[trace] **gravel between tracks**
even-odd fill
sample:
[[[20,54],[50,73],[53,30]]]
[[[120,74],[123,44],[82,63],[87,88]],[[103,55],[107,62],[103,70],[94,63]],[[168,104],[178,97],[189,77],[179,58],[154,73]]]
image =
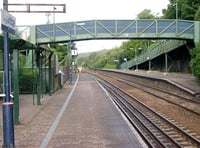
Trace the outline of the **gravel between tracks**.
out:
[[[123,83],[121,83],[118,81],[114,81],[114,84],[121,88],[121,89],[125,90],[130,94],[135,97],[139,99],[147,105],[151,107],[158,112],[174,122],[176,122],[178,126],[188,131],[193,135],[200,138],[200,115],[197,115],[193,113],[176,106],[176,105],[171,104],[163,100],[161,100],[152,95],[149,94],[141,90],[128,86]],[[109,78],[110,81],[113,81],[113,79]],[[183,104],[184,104],[184,101],[179,102]],[[196,107],[195,105],[194,109]],[[200,104],[199,107],[200,109]]]

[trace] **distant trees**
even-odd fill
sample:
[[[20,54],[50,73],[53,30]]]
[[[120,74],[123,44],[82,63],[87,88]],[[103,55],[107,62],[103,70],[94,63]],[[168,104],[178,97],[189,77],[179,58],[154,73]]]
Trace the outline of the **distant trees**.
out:
[[[195,19],[196,21],[200,21],[200,7],[199,5],[197,12],[196,10]]]
[[[58,45],[60,44],[51,44],[50,47],[52,51],[55,51],[58,57],[58,61],[60,62],[63,61],[63,63],[66,63],[64,60],[68,59],[65,57],[69,55],[69,48],[68,44]]]
[[[79,59],[79,61],[90,68],[115,68],[119,67],[120,64],[124,62],[124,58],[129,59],[127,60],[133,59],[138,53],[143,52],[147,49],[147,46],[151,46],[152,42],[148,40],[129,40],[131,41],[123,42],[121,46],[108,51],[104,51],[99,53],[95,53],[88,57],[82,58],[84,59]],[[178,11],[178,19],[191,20],[193,20],[200,21],[200,0],[169,0],[169,3],[166,9],[163,9],[163,16],[161,16],[161,18],[168,19],[175,19],[176,17],[176,11]],[[194,74],[200,79],[200,44],[196,45],[195,49],[191,50],[191,68]],[[147,9],[145,9],[137,15],[137,19],[153,19],[158,18],[158,14],[154,14],[151,10]],[[137,50],[142,46],[142,50]],[[176,3],[177,4],[177,8],[179,9],[176,9]]]
[[[137,15],[137,18],[140,19],[154,19],[158,17],[154,15],[150,9],[145,9]]]
[[[125,63],[125,58],[128,60],[130,60],[134,58],[136,56],[147,50],[147,47],[155,43],[147,40],[131,40],[126,42],[125,43],[124,41],[120,47],[116,47],[110,50],[103,50],[99,52],[96,52],[92,53],[88,56],[83,57],[77,60],[78,64],[78,65],[89,68],[89,69],[102,68],[117,69],[124,61]],[[138,49],[140,48],[141,50],[139,51]]]
[[[196,49],[195,47],[191,52],[192,59],[191,62],[192,71],[194,75],[196,75],[199,80],[200,80],[200,41],[197,46],[196,45]]]
[[[200,1],[198,0],[169,0],[170,3],[169,4],[167,8],[168,9],[163,9],[163,18],[170,19],[175,19],[176,17],[176,3],[178,6],[178,17],[179,19],[190,20],[194,20],[196,19],[196,15],[199,15],[195,13],[199,13],[198,10],[200,5]]]

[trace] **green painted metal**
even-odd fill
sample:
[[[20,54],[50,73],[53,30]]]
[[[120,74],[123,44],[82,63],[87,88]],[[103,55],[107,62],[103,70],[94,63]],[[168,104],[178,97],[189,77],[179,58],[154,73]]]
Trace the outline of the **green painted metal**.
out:
[[[41,83],[42,78],[41,80],[42,74],[42,58],[40,54],[41,54],[40,49],[37,53],[37,105],[41,105],[41,99],[42,85],[42,81]]]
[[[194,24],[194,31],[195,29],[194,34],[194,43],[197,44],[200,40],[200,21],[195,21]]]
[[[53,53],[52,52],[49,56],[48,60],[49,66],[48,70],[49,74],[49,93],[50,97],[52,95],[53,81],[52,83],[53,79],[52,66],[52,61],[51,63],[52,59],[51,61]]]
[[[200,27],[198,22],[182,20],[171,20],[163,19],[151,20],[145,19],[147,20],[96,20],[86,21],[72,22],[62,23],[50,24],[31,26],[30,33],[31,43],[36,44],[40,44],[56,42],[69,42],[71,37],[72,42],[73,41],[85,40],[100,39],[156,39],[174,39],[195,40],[193,41],[199,40]]]
[[[161,55],[169,52],[185,44],[185,41],[183,40],[166,40],[162,42],[160,42],[162,43],[152,49],[149,49],[145,52],[139,55],[132,59],[133,60],[128,61],[128,68],[130,68],[138,65],[147,61],[149,61],[150,58],[151,60]],[[120,69],[125,69],[126,67],[126,62],[122,63],[120,67],[122,68]]]
[[[165,72],[168,72],[168,55],[169,54],[165,53]]]
[[[19,76],[18,71],[19,68],[18,63],[19,59],[18,61],[19,57],[18,51],[19,50],[15,49],[13,51],[13,82],[14,98],[14,121],[15,125],[19,125],[20,124],[19,113],[19,87],[18,83],[19,85],[19,79],[18,81]]]
[[[36,29],[35,31],[36,27],[34,26],[30,26],[30,42],[35,45],[36,45],[36,33],[35,35]]]
[[[31,56],[32,62],[31,68],[32,70],[32,74],[35,75],[34,67],[35,69],[35,67],[33,63],[35,62],[34,59],[34,50],[31,50],[32,54],[32,58]],[[32,94],[33,92],[32,98],[32,102],[34,106],[35,104],[35,90],[36,92],[35,87],[33,82],[32,85]],[[34,80],[36,80],[35,77]],[[36,81],[35,83],[37,83]]]
[[[18,55],[19,50],[35,50],[36,52],[42,49],[43,51],[47,51],[53,53],[53,52],[48,49],[44,47],[38,47],[38,45],[30,43],[29,41],[26,41],[18,37],[11,35],[10,35],[8,40],[11,52],[12,50],[13,52],[13,74],[12,76],[13,82],[14,102],[15,100],[14,107],[14,114],[15,112],[14,118],[15,124],[19,124],[19,102],[16,101],[19,101],[19,85],[18,80],[19,82],[17,75],[18,77],[18,68],[19,68],[17,64],[18,64]],[[35,83],[37,83],[37,105],[41,105],[40,98],[41,100],[41,94],[42,80],[41,82],[42,76],[42,70],[41,72],[42,66],[41,64],[42,58],[41,56],[38,60],[39,64],[39,68],[37,70],[37,80],[39,80]],[[0,47],[4,48],[3,47],[3,35],[0,35]],[[2,87],[4,83],[4,77],[1,78],[1,74],[0,77],[0,82],[1,83]],[[27,30],[30,30],[32,32],[34,32],[35,27],[30,27],[32,28]],[[3,75],[3,67],[0,63],[1,72]],[[31,61],[29,61],[26,66],[31,66]],[[34,36],[30,36],[33,37],[29,39],[32,41],[34,41]],[[4,93],[4,88],[3,86],[2,88],[2,93]],[[33,61],[32,62],[32,68],[34,68],[33,65],[34,61]],[[33,105],[34,103],[34,94],[33,96]],[[52,84],[53,83],[51,79],[51,86]],[[32,60],[33,60],[33,56],[32,58],[31,56]],[[28,32],[25,33],[29,34]],[[1,63],[3,63],[2,61]],[[34,90],[33,91],[34,93]]]
[[[200,39],[200,22],[198,21],[177,20],[177,19],[173,20],[165,19],[152,19],[150,20],[147,19],[143,20],[95,20],[85,21],[71,22],[51,24],[40,25],[32,26],[30,28],[30,42],[36,45],[39,44],[43,44],[55,42],[65,42],[85,40],[102,39],[154,39],[181,40],[179,41],[170,41],[166,44],[167,48],[162,46],[140,56],[135,59],[128,61],[128,67],[132,67],[132,66],[140,64],[148,60],[147,58],[152,59],[162,54],[174,49],[175,48],[170,47],[168,48],[169,45],[172,46],[179,44],[184,44],[182,40],[193,40],[196,44]],[[120,68],[127,67],[123,63]],[[149,70],[152,62],[149,61]]]
[[[151,71],[151,60],[149,60],[149,71]]]

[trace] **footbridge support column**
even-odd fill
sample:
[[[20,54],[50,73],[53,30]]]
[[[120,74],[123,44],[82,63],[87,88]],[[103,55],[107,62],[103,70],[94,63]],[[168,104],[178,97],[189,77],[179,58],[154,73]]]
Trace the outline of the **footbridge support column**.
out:
[[[195,21],[194,24],[194,37],[195,47],[199,41],[200,43],[200,21]]]
[[[169,54],[165,53],[165,71],[167,74],[168,70],[168,55]]]

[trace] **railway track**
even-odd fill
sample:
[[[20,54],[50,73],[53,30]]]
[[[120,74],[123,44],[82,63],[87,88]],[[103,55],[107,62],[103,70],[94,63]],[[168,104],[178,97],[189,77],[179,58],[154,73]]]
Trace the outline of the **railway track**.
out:
[[[107,82],[103,80],[99,80],[100,83],[107,89],[111,96],[113,100],[118,106],[126,116],[128,119],[141,135],[146,143],[149,147],[171,147],[169,148],[176,147],[200,147],[200,140],[190,134],[186,132],[168,119],[164,116],[158,113],[151,108],[146,105],[138,99],[137,98],[130,95],[115,85],[110,82]]]
[[[177,94],[172,91],[170,92],[163,89],[154,87],[148,84],[134,82],[130,82],[117,78],[111,78],[126,84],[130,86],[130,87],[134,87],[141,90],[158,98],[180,107],[184,109],[194,113],[195,114],[200,115],[200,110],[195,110],[195,108],[199,108],[199,105],[200,103],[190,97],[186,96],[184,97],[181,95]]]
[[[106,79],[115,83],[119,86],[121,85],[122,86],[126,85],[132,88],[137,88],[135,89],[141,90],[146,93],[156,97],[158,99],[163,100],[170,103],[171,104],[173,104],[182,108],[185,110],[186,110],[195,114],[200,115],[200,111],[199,107],[200,103],[198,102],[190,96],[184,96],[180,94],[174,93],[176,92],[170,91],[170,92],[164,89],[162,89],[158,87],[152,86],[151,84],[134,81],[135,82],[128,81],[117,77],[113,77],[110,75],[98,76],[100,75],[94,74],[98,77],[103,78],[101,79]]]

